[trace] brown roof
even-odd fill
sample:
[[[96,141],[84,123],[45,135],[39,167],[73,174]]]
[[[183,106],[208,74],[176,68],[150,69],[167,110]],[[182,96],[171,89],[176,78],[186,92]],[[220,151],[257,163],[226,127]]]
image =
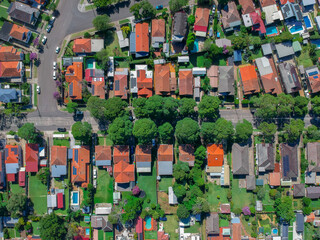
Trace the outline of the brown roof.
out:
[[[94,78],[91,83],[93,90],[94,88],[93,92],[93,96],[96,96],[102,99],[105,99],[105,82],[104,78]]]
[[[232,226],[232,239],[235,240],[241,240],[241,224],[239,223],[233,223]]]
[[[81,82],[74,79],[75,80],[72,80],[69,84],[69,88],[68,86],[69,90],[68,95],[71,99],[76,100],[81,100],[82,98],[82,84]]]
[[[179,95],[193,95],[193,77],[192,70],[188,69],[189,70],[185,69],[187,70],[180,70],[179,73]]]
[[[317,75],[309,76],[308,78],[309,84],[311,88],[312,92],[312,93],[316,93],[320,91],[320,74],[315,74]]]
[[[130,164],[125,161],[120,161],[114,165],[114,178],[116,183],[128,183],[134,181],[135,181],[134,168],[134,164]]]
[[[194,151],[194,146],[193,146],[190,144],[183,144],[179,146],[179,160],[183,162],[187,162],[191,168],[192,166],[193,168],[195,160]]]
[[[153,19],[152,22],[152,37],[165,37],[165,20],[163,19]]]
[[[275,0],[260,0],[260,3],[261,7],[265,7],[276,4]]]
[[[219,235],[220,230],[219,229],[219,217],[218,213],[210,213],[210,214],[206,219],[206,233],[209,235]]]
[[[248,14],[255,11],[255,7],[253,1],[251,0],[239,0],[239,5],[243,6],[242,7],[242,14]]]
[[[128,163],[129,163],[129,146],[127,145],[115,145],[113,151],[113,158],[114,164],[118,164],[117,163],[124,160],[125,161]]]
[[[74,42],[73,48],[73,52],[78,53],[91,53],[91,39],[75,39]]]
[[[171,161],[172,163],[173,159],[173,145],[164,144],[160,144],[158,148],[158,151],[157,155],[158,155],[157,161]]]
[[[261,76],[261,82],[262,80],[263,87],[266,93],[277,94],[279,94],[283,92],[281,87],[280,80],[273,60],[270,56],[268,59],[273,72],[273,73],[268,74]]]
[[[125,73],[124,69],[116,69],[116,72],[114,78],[114,92],[115,96],[120,97],[123,99],[127,99],[128,97],[128,75],[124,74]]]
[[[20,55],[21,51],[19,51],[15,48],[12,46],[0,46],[0,60],[1,62],[12,61],[17,61],[21,60]]]
[[[197,29],[197,27],[201,31],[202,29],[200,28],[199,27],[203,27],[203,29],[205,29],[206,32],[208,24],[210,11],[208,8],[197,8],[195,14],[195,20],[194,27],[196,31]]]
[[[151,151],[152,147],[148,145],[137,145],[135,151],[135,158],[136,162],[151,162]]]
[[[280,172],[271,172],[273,173],[269,173],[269,185],[272,186],[280,186]]]
[[[320,198],[320,188],[319,186],[315,187],[317,186],[313,186],[311,187],[307,187],[306,190],[307,195],[306,193],[306,195],[307,197],[312,199],[316,199]]]
[[[305,184],[294,184],[293,189],[293,196],[296,197],[304,197],[305,195]]]
[[[111,146],[106,146],[96,145],[95,148],[95,158],[96,162],[98,160],[111,160]]]
[[[218,71],[218,66],[214,65],[213,65],[208,69],[207,74],[207,76],[210,80],[210,86],[213,88],[218,88],[218,79],[219,81],[218,76],[219,76]]]
[[[235,2],[231,1],[228,2],[228,8],[227,6],[228,11],[222,10],[221,11],[222,16],[221,18],[223,25],[224,28],[229,28],[231,23],[238,21],[242,21],[241,20],[240,16],[237,10],[237,6],[236,6]]]
[[[158,95],[167,95],[171,92],[176,90],[176,84],[177,86],[174,67],[169,62],[168,64],[162,65],[159,64],[154,66],[154,73],[155,89],[155,93]]]
[[[318,142],[307,143],[307,156],[309,164],[308,167],[308,171],[316,172],[320,172],[320,143]]]
[[[221,203],[220,208],[221,213],[226,213],[227,214],[231,212],[231,208],[229,203],[224,203],[226,204],[222,204]]]
[[[13,61],[15,62],[0,62],[0,77],[20,77],[21,75],[21,70],[19,67],[18,69],[19,63],[18,61]]]
[[[294,146],[287,144],[283,143],[280,145],[281,153],[281,162],[282,174],[282,178],[285,180],[289,180],[293,178],[297,178],[298,176],[298,162],[297,145],[292,145]]]

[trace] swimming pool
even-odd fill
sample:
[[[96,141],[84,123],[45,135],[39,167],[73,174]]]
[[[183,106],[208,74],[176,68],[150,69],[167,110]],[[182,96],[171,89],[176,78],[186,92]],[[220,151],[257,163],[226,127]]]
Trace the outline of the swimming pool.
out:
[[[311,44],[315,44],[317,47],[318,50],[320,47],[320,39],[315,39],[317,40],[310,40]]]
[[[148,215],[145,219],[146,225],[145,223],[145,228],[146,230],[150,230],[152,227],[152,218],[149,216]]]
[[[277,235],[278,233],[278,229],[274,228],[273,230],[272,228],[272,234]]]
[[[303,26],[299,24],[296,24],[292,26],[289,30],[291,34],[294,34],[299,33],[299,32],[304,30]]]
[[[271,36],[278,35],[278,31],[276,26],[268,26],[270,27],[266,27],[266,32],[267,36],[273,35]]]
[[[90,229],[88,228],[87,227],[85,231],[86,235],[90,235]]]
[[[86,62],[87,68],[92,69],[94,68],[94,64],[95,60],[92,58],[90,58],[86,60]]]
[[[190,51],[193,53],[197,53],[199,50],[199,46],[198,39],[195,39],[194,44],[193,50]]]
[[[78,205],[79,203],[79,192],[78,191],[74,191],[72,192],[71,193],[71,205]]]
[[[303,17],[304,21],[307,28],[307,29],[312,27],[311,22],[311,21],[308,15],[304,16]]]

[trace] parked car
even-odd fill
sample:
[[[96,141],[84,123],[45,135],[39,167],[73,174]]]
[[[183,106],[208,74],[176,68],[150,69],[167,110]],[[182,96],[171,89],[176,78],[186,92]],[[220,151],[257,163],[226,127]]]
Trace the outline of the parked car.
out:
[[[163,9],[163,5],[157,5],[156,8],[156,10],[160,10]]]
[[[93,178],[96,179],[97,177],[97,171],[94,167],[93,172]]]
[[[52,26],[53,25],[49,24],[46,29],[47,33],[51,33],[50,32],[52,28]]]
[[[57,55],[60,51],[60,47],[57,46],[55,52],[56,50]]]
[[[57,130],[60,132],[66,132],[66,128],[58,128]]]
[[[56,80],[57,78],[57,76],[56,71],[53,71],[53,79]]]
[[[212,12],[214,13],[216,9],[215,3],[212,7]]]
[[[42,41],[42,44],[45,45],[47,41],[47,37],[45,36],[44,36],[41,41]]]
[[[55,21],[55,17],[51,17],[50,21],[49,22],[50,26],[51,24],[52,26]]]
[[[57,68],[57,62],[54,61],[53,64],[53,69],[56,70]]]
[[[97,186],[97,182],[95,178],[93,181],[93,185],[95,189]]]
[[[209,37],[212,37],[213,35],[213,29],[211,27],[209,30]]]
[[[38,94],[42,93],[41,92],[40,86],[36,86],[38,87],[36,89]]]

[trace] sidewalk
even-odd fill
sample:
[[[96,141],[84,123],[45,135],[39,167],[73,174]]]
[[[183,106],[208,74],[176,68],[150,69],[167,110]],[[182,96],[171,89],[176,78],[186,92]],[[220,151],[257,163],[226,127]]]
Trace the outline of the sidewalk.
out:
[[[92,2],[90,5],[87,0],[81,0],[78,5],[78,8],[79,12],[85,13],[84,12],[92,11],[92,9],[86,10],[86,7],[89,6],[93,6]]]

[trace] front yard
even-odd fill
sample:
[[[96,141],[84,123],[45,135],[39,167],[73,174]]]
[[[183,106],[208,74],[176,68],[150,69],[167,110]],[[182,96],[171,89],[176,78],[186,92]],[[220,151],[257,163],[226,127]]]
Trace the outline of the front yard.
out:
[[[94,203],[113,203],[113,179],[105,169],[98,169],[97,176],[97,187],[96,192],[94,198]]]
[[[36,215],[42,215],[46,213],[47,211],[47,187],[43,184],[41,182],[36,176],[33,176],[29,175],[29,195],[34,205],[34,210]]]
[[[137,184],[141,190],[145,191],[147,200],[148,199],[150,199],[150,204],[152,203],[157,204],[157,200],[156,175],[156,165],[157,164],[153,163],[152,173],[148,173],[138,174],[137,179]],[[148,207],[145,205],[148,204],[146,200],[144,203],[144,207]]]
[[[53,141],[53,145],[58,146],[65,146],[69,148],[70,146],[70,144],[69,139],[60,139],[54,138]]]
[[[179,229],[179,220],[176,215],[169,215],[165,217],[167,217],[167,221],[165,221],[163,222],[164,226],[164,231],[169,234],[171,239],[178,239],[179,237],[179,236],[178,232],[175,231]]]
[[[228,188],[220,187],[222,186],[212,183],[208,183],[209,189],[207,193],[207,199],[210,206],[211,211],[217,211],[219,208],[220,204],[227,203],[229,202],[227,198]]]

